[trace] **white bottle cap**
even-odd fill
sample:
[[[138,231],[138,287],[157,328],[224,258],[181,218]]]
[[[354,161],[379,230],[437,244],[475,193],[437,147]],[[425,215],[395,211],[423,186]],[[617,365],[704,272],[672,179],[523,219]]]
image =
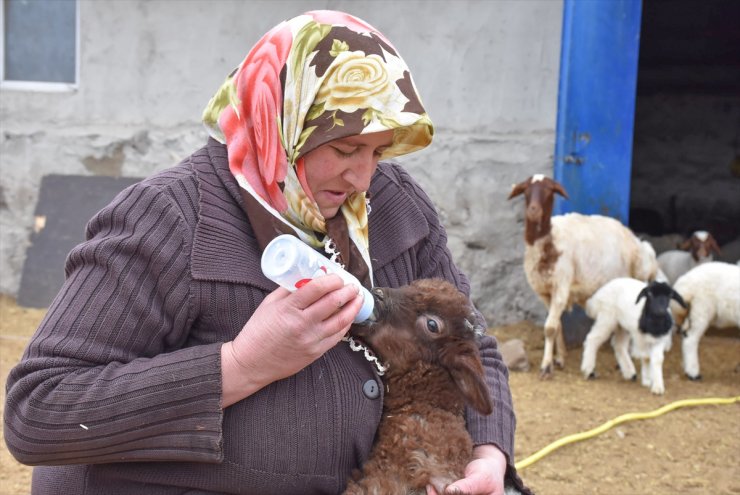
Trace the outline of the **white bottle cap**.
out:
[[[361,286],[361,294],[363,297],[363,304],[359,312],[356,316],[354,320],[355,323],[360,323],[364,322],[370,318],[373,312],[374,308],[374,299],[372,295],[368,290]]]
[[[266,248],[261,260],[261,269],[266,276],[277,283],[281,283],[283,279],[292,271],[296,269],[298,262],[301,257],[301,252],[295,249],[295,245],[288,236],[279,236],[271,241]]]

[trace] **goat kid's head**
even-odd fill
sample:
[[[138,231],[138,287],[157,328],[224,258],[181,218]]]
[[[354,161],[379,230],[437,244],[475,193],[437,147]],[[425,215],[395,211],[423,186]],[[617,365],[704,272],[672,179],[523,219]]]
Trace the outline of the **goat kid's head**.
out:
[[[443,279],[422,279],[400,288],[374,288],[372,292],[375,299],[375,307],[369,324],[352,326],[352,334],[364,340],[388,367],[387,376],[401,376],[420,363],[426,363],[446,369],[467,403],[482,414],[490,414],[493,405],[485,380],[477,342],[477,335],[482,332],[482,328],[473,326],[473,312],[467,297],[453,285]]]
[[[513,185],[508,200],[524,193],[525,197],[525,240],[532,245],[534,241],[550,232],[550,224],[555,192],[568,199],[567,193],[562,185],[550,178],[537,173],[521,183]]]
[[[695,231],[691,237],[679,245],[679,248],[690,252],[694,260],[698,262],[707,259],[712,259],[712,253],[719,255],[721,251],[716,241],[710,233],[705,231]]]
[[[667,334],[673,325],[673,319],[669,307],[671,299],[676,301],[681,306],[686,308],[686,305],[682,297],[672,288],[666,283],[653,281],[644,287],[639,293],[635,304],[639,303],[642,298],[646,299],[639,321],[639,328],[643,333],[652,335],[658,337]]]

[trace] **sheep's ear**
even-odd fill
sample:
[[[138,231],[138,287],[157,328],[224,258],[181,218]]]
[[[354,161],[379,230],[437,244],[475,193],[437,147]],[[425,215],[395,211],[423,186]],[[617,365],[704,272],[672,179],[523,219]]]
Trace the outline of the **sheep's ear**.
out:
[[[452,353],[451,362],[445,364],[450,373],[454,382],[462,394],[466,402],[473,408],[481,414],[486,415],[490,414],[493,409],[493,405],[489,390],[483,378],[483,369],[476,350],[471,352],[461,353]]]
[[[530,178],[518,184],[512,185],[512,187],[508,199],[511,199],[521,194],[526,191],[526,190],[530,184]]]
[[[642,289],[638,295],[637,300],[636,298],[635,304],[639,303],[640,301],[643,297],[647,297],[648,289],[647,285],[646,287]]]
[[[682,250],[687,251],[690,249],[691,245],[691,239],[687,239],[685,240],[679,244],[678,243],[678,248]]]
[[[677,302],[685,309],[687,309],[687,306],[685,302],[679,293],[672,289],[671,292],[671,298],[675,300]]]
[[[553,180],[552,182],[553,188],[554,191],[559,194],[563,197],[567,199],[569,199],[569,197],[563,186],[559,183]]]

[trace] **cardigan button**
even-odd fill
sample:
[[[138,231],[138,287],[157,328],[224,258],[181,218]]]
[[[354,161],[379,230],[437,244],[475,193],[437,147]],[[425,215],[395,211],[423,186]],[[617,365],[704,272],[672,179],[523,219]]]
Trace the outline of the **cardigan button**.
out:
[[[363,392],[367,398],[372,399],[377,399],[380,394],[380,390],[377,381],[372,378],[364,383],[363,388]]]

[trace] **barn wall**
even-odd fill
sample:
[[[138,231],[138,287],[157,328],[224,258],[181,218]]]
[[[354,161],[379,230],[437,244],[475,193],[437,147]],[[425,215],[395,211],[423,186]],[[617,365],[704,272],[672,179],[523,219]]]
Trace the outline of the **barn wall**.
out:
[[[118,0],[114,2],[80,2],[80,82],[77,91],[56,93],[3,90],[0,94],[1,133],[0,138],[0,292],[16,295],[33,224],[33,215],[42,176],[49,174],[142,177],[176,163],[203,143],[206,137],[198,121],[202,108],[227,75],[265,31],[282,20],[309,9],[328,8],[350,11],[376,26],[392,40],[411,68],[424,102],[437,128],[433,147],[403,160],[437,204],[446,225],[454,256],[472,280],[474,299],[492,323],[543,316],[543,309],[526,284],[522,269],[522,204],[505,201],[510,185],[536,172],[551,173],[556,109],[562,2],[547,0],[457,0],[453,2],[401,1],[304,1]]]

